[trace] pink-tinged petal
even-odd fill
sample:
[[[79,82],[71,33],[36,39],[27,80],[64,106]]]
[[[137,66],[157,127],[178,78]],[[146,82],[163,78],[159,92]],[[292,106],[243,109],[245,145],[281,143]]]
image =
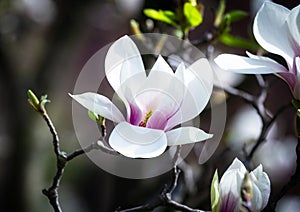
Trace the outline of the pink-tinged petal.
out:
[[[154,114],[148,119],[149,126],[156,129],[161,127],[156,127],[155,120],[155,112],[160,111],[158,112],[165,115],[162,118],[168,119],[173,116],[173,114],[177,112],[181,104],[185,91],[185,87],[183,83],[177,79],[173,73],[171,74],[165,72],[159,71],[152,71],[149,75],[139,91],[138,90],[129,102],[134,102],[134,104],[138,106],[144,116],[151,110]]]
[[[273,60],[269,59],[266,59],[266,57],[258,57],[254,58],[254,55],[252,55],[248,53],[252,58],[230,54],[222,54],[218,56],[215,60],[216,64],[222,69],[230,71],[237,73],[248,74],[268,74],[282,72],[288,72],[285,67],[281,65]]]
[[[286,22],[288,16],[290,12],[288,9],[278,4],[270,2],[265,2],[257,14],[254,21],[253,28],[253,32],[256,39],[261,46],[266,50],[272,53],[277,54],[283,56],[289,65],[291,65],[293,61],[294,53],[293,47],[290,41],[290,34]]]
[[[209,63],[207,59],[202,58],[198,60],[186,69],[184,67],[183,63],[179,65],[174,75],[185,85],[186,89],[182,103],[180,108],[176,114],[170,119],[167,126],[166,125],[166,130],[172,129],[175,126],[181,123],[185,122],[194,118],[204,109],[208,102],[212,92],[213,84],[213,74]]]
[[[119,110],[107,97],[98,94],[96,93],[88,92],[83,94],[73,95],[69,94],[71,97],[83,106],[89,110],[104,117],[105,118],[113,121],[118,123],[124,121],[126,121],[125,120],[122,114]]]
[[[237,169],[233,169],[231,170],[227,170],[223,175],[220,181],[220,186],[221,206],[221,211],[233,211],[232,209],[236,208],[239,203],[240,193],[241,184],[244,176],[244,173],[243,173]]]
[[[167,146],[167,140],[166,135],[163,131],[141,127],[135,126],[130,124],[126,122],[120,122],[114,129],[111,134],[109,138],[109,143],[112,148],[121,154],[127,157],[134,158],[151,158],[156,157],[162,154],[165,150]]]
[[[299,55],[300,57],[300,3],[298,6],[292,9],[288,17],[287,22],[290,32],[291,35],[293,39],[293,47],[294,51],[298,57]]]
[[[168,120],[166,127],[165,125],[165,131],[167,131],[171,129],[177,125],[184,122],[183,114],[181,108],[180,109],[179,107],[175,114]],[[175,75],[177,79],[181,81],[185,88],[183,89],[185,90],[183,94],[184,96],[185,99],[188,93],[190,96],[190,92],[189,92],[184,84],[184,74],[186,70],[184,64],[185,63],[180,63],[176,70]],[[190,111],[196,111],[196,107],[194,106],[195,104],[191,105],[190,106]],[[182,107],[181,106],[183,102],[183,98],[180,104],[180,107]],[[193,76],[190,77],[193,77],[194,76],[191,74],[189,74]]]
[[[296,83],[296,79],[294,74],[289,72],[282,72],[280,73],[276,73],[276,75],[285,81],[289,86],[292,91],[294,90]]]
[[[245,174],[247,170],[246,169],[242,162],[236,158],[235,158],[231,165],[230,165],[221,178],[220,183],[221,205],[221,211],[225,212],[226,211],[234,211],[234,210],[238,205],[239,204],[240,192],[241,185]]]
[[[138,117],[142,112],[138,105],[135,102],[135,98],[136,94],[141,88],[145,82],[146,78],[144,77],[144,73],[140,73],[136,74],[130,78],[129,78],[124,82],[122,84],[117,93],[123,101],[127,110],[127,121],[133,124],[134,120],[138,121]],[[135,114],[130,114],[133,112]]]
[[[221,202],[220,212],[234,212],[239,202],[239,197],[235,196],[230,190],[229,193],[222,197]]]
[[[261,195],[262,201],[260,208],[257,209],[261,210],[267,205],[269,198],[271,190],[271,184],[268,176],[264,171],[263,173],[263,169],[262,165],[259,165],[257,168],[250,173],[250,178],[251,176],[252,181],[257,187],[258,188]]]
[[[151,70],[151,72],[156,71],[161,71],[165,72],[169,74],[173,74],[173,72],[171,68],[167,62],[165,61],[161,55],[159,55],[156,61]]]
[[[173,114],[168,114],[167,110],[162,111],[156,110],[151,116],[148,121],[146,127],[154,129],[164,130],[165,127],[167,123],[169,116]]]
[[[133,125],[138,125],[141,121],[143,119],[143,115],[141,110],[133,103],[131,104],[130,105],[130,113],[129,113],[130,115],[128,120],[130,124],[131,123]]]
[[[200,129],[193,127],[181,127],[170,131],[166,132],[168,142],[168,146],[179,145],[193,143],[209,139],[210,138],[214,135],[210,134],[209,134]]]
[[[292,93],[294,93],[294,97],[298,100],[300,100],[300,57],[297,57],[295,60],[297,73],[297,77],[296,81],[297,80],[295,84],[294,92]]]
[[[106,56],[105,61],[105,68],[106,76],[110,84],[124,102],[124,96],[120,88],[121,85],[126,81],[137,74],[141,75],[145,80],[146,75],[142,59],[139,51],[135,43],[126,35],[114,42],[109,49]]]

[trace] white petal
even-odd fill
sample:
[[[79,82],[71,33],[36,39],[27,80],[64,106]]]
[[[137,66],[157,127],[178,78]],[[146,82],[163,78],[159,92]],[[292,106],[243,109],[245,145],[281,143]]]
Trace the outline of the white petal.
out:
[[[182,127],[180,128],[179,128],[166,132],[168,142],[168,146],[179,145],[191,143],[193,143],[205,140],[210,138],[214,135],[210,134],[209,134],[200,129],[193,127]]]
[[[226,172],[232,170],[237,170],[241,172],[243,174],[245,174],[247,170],[246,169],[243,163],[237,158],[235,158],[231,165],[230,165],[226,171]]]
[[[268,201],[270,195],[271,187],[270,181],[268,175],[264,172],[263,171],[262,165],[259,165],[256,169],[251,172],[250,174],[252,181],[257,187],[259,190],[261,194],[262,200],[262,204],[260,209],[262,209],[267,205]]]
[[[269,52],[283,56],[286,60],[288,64],[292,64],[293,60],[294,52],[293,48],[290,42],[290,34],[288,28],[286,24],[286,20],[290,12],[288,9],[278,4],[270,2],[265,2],[257,14],[254,21],[253,28],[253,32],[256,39],[261,46]]]
[[[220,68],[237,73],[248,74],[266,74],[282,72],[287,72],[286,68],[273,60],[269,59],[266,59],[266,57],[258,57],[254,58],[254,55],[252,55],[248,53],[252,58],[230,54],[222,54],[215,58],[215,62]]]
[[[109,49],[106,56],[105,61],[105,68],[106,76],[110,84],[120,97],[124,101],[124,96],[120,88],[120,87],[124,82],[137,74],[141,74],[145,80],[146,75],[142,59],[139,51],[137,47],[133,41],[127,36],[123,36],[123,37],[114,42]]]
[[[125,120],[122,114],[119,110],[107,97],[98,94],[96,93],[88,92],[83,94],[73,95],[69,94],[71,97],[83,106],[89,110],[104,117],[105,118],[113,121],[114,122],[120,122],[125,121]]]
[[[170,66],[169,65],[160,54],[152,68],[150,73],[154,71],[161,71],[171,74],[173,74],[173,72]]]
[[[294,46],[293,46],[295,53],[296,51],[299,56],[300,54],[300,5],[298,5],[298,6],[292,9],[288,17],[287,22],[290,32],[290,33],[293,38]]]
[[[109,141],[110,146],[115,150],[123,155],[127,157],[134,158],[151,158],[156,157],[162,154],[165,150],[167,146],[167,140],[166,136],[164,132],[160,130],[156,130],[132,125],[126,122],[121,122],[115,127],[110,136]]]
[[[183,64],[180,64],[175,73],[176,77],[183,82],[186,87],[186,92],[185,92],[183,101],[179,111],[169,120],[166,130],[170,129],[179,124],[185,122],[194,118],[201,113],[202,110],[204,109],[208,102],[212,92],[213,82],[213,74],[209,63],[207,59],[202,58],[198,60],[189,67],[185,69]]]
[[[210,65],[207,59],[203,58],[197,61],[190,66],[188,68],[184,73],[184,82],[192,96],[197,106],[198,112],[199,113],[204,109],[207,104],[212,92],[213,84],[213,73]],[[188,110],[188,103],[192,103],[184,99],[182,110]],[[189,72],[193,73],[194,77],[190,78],[187,73],[189,73]]]
[[[300,56],[295,58],[296,68],[296,72],[298,81],[300,81]]]
[[[251,200],[251,206],[253,211],[262,211],[263,207],[264,209],[263,204],[262,194],[261,192],[257,186],[257,185],[252,183],[252,188],[253,196]]]

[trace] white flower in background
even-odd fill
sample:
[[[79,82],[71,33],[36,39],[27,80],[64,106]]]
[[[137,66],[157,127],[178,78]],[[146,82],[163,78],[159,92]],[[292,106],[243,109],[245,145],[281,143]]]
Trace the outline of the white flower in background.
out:
[[[212,93],[213,81],[212,72],[209,63],[206,59],[200,59],[186,69],[182,62],[178,67],[175,73],[160,55],[152,68],[148,76],[147,76],[140,53],[136,45],[128,36],[124,36],[111,45],[105,59],[105,70],[108,81],[125,105],[127,113],[125,117],[119,110],[109,99],[102,95],[90,92],[76,95],[71,95],[74,99],[86,108],[91,111],[117,123],[109,138],[109,143],[112,148],[125,156],[133,158],[151,158],[161,155],[165,150],[169,146],[198,142],[212,137],[212,135],[194,127],[187,127],[173,128],[196,117],[205,107]]]
[[[253,55],[247,52],[248,57],[229,54],[223,54],[217,57],[215,61],[222,69],[245,74],[268,74],[273,73],[280,77],[287,82],[294,96],[298,100],[300,100],[300,5],[290,10],[280,5],[270,2],[265,2],[258,12],[254,20],[253,31],[255,37],[258,43],[268,52],[282,56],[285,59],[287,67],[286,67],[267,57]]]
[[[225,172],[222,177],[219,184],[217,173],[214,177],[212,183],[211,195],[213,196],[212,201],[212,210],[215,211],[228,212],[239,211],[241,204],[241,188],[244,177],[247,171],[245,167],[242,162],[235,158],[233,162]],[[270,194],[270,181],[268,176],[263,170],[262,165],[259,165],[256,169],[250,172],[250,179],[252,186],[251,211],[261,211],[267,204]]]

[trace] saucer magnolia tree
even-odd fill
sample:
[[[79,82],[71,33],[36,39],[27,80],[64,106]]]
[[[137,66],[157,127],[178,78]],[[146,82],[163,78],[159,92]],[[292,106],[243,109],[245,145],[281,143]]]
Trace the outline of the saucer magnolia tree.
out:
[[[106,76],[110,84],[126,106],[126,112],[125,117],[109,99],[102,95],[89,92],[81,94],[71,95],[72,98],[89,110],[105,118],[117,123],[109,138],[109,145],[115,150],[125,156],[132,158],[151,158],[161,155],[165,150],[167,146],[179,145],[201,141],[211,138],[213,136],[200,129],[193,127],[181,127],[173,129],[177,125],[195,118],[205,107],[211,95],[213,85],[212,72],[209,63],[206,59],[200,59],[186,69],[182,62],[174,73],[170,67],[163,58],[159,56],[147,77],[142,59],[138,49],[133,41],[128,36],[124,36],[111,45],[105,59],[105,68]]]
[[[253,26],[253,32],[257,41],[266,51],[283,57],[286,62],[286,66],[283,65],[268,57],[254,55],[248,52],[247,53],[248,57],[239,56],[230,54],[221,54],[214,60],[222,69],[245,74],[268,74],[273,73],[287,82],[293,94],[295,99],[300,100],[300,5],[290,10],[280,5],[270,2],[265,2],[256,15]]]
[[[70,95],[72,99],[88,110],[89,115],[101,125],[102,133],[97,140],[70,153],[61,150],[59,136],[48,114],[45,106],[49,101],[46,95],[39,99],[32,91],[28,92],[29,103],[44,119],[52,135],[54,151],[56,158],[56,173],[50,186],[42,191],[55,211],[62,212],[59,200],[59,187],[65,168],[69,162],[78,156],[94,150],[102,151],[110,159],[117,155],[116,160],[105,164],[117,170],[121,167],[127,170],[127,166],[116,162],[139,162],[150,161],[155,163],[154,168],[142,167],[139,172],[146,170],[157,170],[156,163],[169,146],[176,146],[203,141],[212,138],[212,134],[187,124],[202,113],[211,97],[211,120],[204,119],[204,124],[208,124],[215,137],[206,143],[214,145],[196,145],[189,157],[184,158],[180,148],[177,148],[176,156],[172,162],[173,172],[173,180],[156,196],[142,205],[122,210],[120,205],[116,205],[117,211],[151,211],[161,206],[180,211],[202,211],[191,207],[201,206],[209,201],[208,194],[211,183],[211,208],[205,208],[213,212],[258,211],[275,211],[277,202],[300,182],[300,29],[300,4],[291,10],[279,5],[268,1],[264,2],[254,18],[253,31],[256,42],[237,36],[231,30],[233,23],[247,17],[247,12],[238,10],[226,11],[226,0],[219,0],[219,8],[212,8],[214,20],[206,21],[203,15],[209,7],[194,0],[184,1],[174,1],[169,8],[159,8],[161,1],[156,1],[155,8],[144,8],[144,15],[156,21],[146,20],[145,24],[139,25],[138,21],[130,20],[132,31],[147,50],[153,48],[154,52],[164,52],[164,47],[170,48],[170,56],[166,62],[163,56],[159,55],[150,70],[146,70],[141,54],[135,43],[130,37],[125,35],[113,43],[108,50],[105,59],[105,76],[123,105],[116,104],[104,95],[85,90]],[[296,122],[298,144],[296,148],[297,162],[295,172],[282,188],[278,188],[279,184],[273,183],[275,194],[271,194],[271,183],[268,175],[261,164],[249,173],[252,165],[260,162],[257,149],[270,137],[274,124],[281,113],[290,106],[281,105],[276,112],[273,106],[280,102],[269,97],[267,78],[257,76],[259,92],[255,95],[221,83],[212,83],[223,77],[216,72],[213,72],[207,59],[203,57],[187,67],[183,62],[178,65],[177,59],[193,60],[198,54],[194,54],[193,48],[207,47],[206,56],[213,58],[214,46],[218,41],[225,45],[259,52],[260,46],[271,55],[267,57],[246,52],[247,56],[228,54],[221,54],[213,60],[225,73],[232,72],[247,74],[275,74],[287,83],[294,97],[294,105],[298,110]],[[225,129],[225,116],[232,117],[237,115],[236,110],[241,104],[228,104],[231,108],[226,112],[227,94],[245,100],[245,104],[255,110],[262,124],[252,127],[260,133],[255,139],[237,138],[243,145],[236,145],[229,141],[229,136],[223,136],[223,132],[230,136],[232,130],[238,131],[237,127]],[[212,170],[226,168],[226,160],[235,158],[219,180],[217,170],[212,180],[208,177]],[[150,32],[159,32],[161,37],[150,44],[141,27]],[[165,33],[171,33],[179,39],[180,46],[170,45],[169,40]],[[189,40],[189,32],[198,27],[207,27],[211,22],[211,28],[200,30],[192,36],[196,40]],[[115,126],[106,138],[105,120],[110,120]],[[118,192],[111,192],[119,199],[129,194],[117,185]],[[209,158],[213,151],[215,155],[208,163],[202,166],[203,156]],[[250,129],[246,119],[239,123],[243,129]],[[276,176],[270,167],[265,164],[271,179]],[[283,157],[277,152],[269,160]],[[189,41],[196,46],[181,45]],[[184,177],[179,178],[180,169],[184,172]],[[176,200],[183,200],[190,203],[190,206]],[[266,104],[266,99],[271,101],[275,104]],[[243,163],[237,159],[236,155],[242,158]],[[103,156],[96,152],[90,155]],[[134,192],[141,194],[138,187]],[[280,61],[272,58],[272,53]],[[292,172],[289,166],[286,173]],[[130,166],[130,172],[136,166]],[[172,69],[169,63],[177,68]],[[221,144],[215,152],[220,140]],[[137,204],[131,201],[130,205]],[[107,137],[108,142],[103,142]],[[279,123],[276,129],[281,127]],[[224,119],[220,118],[222,113]]]

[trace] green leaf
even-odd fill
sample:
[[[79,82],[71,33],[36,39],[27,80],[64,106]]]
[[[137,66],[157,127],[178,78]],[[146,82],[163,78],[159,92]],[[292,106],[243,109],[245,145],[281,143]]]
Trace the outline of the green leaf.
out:
[[[38,107],[40,103],[38,99],[32,90],[28,90],[27,93],[27,95],[32,104],[36,107]]]
[[[220,0],[220,2],[216,13],[216,17],[214,21],[214,25],[215,27],[219,27],[222,22],[226,6],[225,1],[226,0]]]
[[[36,96],[32,90],[28,90],[27,93],[28,98],[28,102],[34,110],[39,111],[40,106],[40,102],[38,98]]]
[[[217,169],[214,174],[213,179],[211,185],[211,192],[210,190],[211,196],[211,206],[212,212],[217,212],[219,211],[220,201],[219,183],[218,174]]]
[[[300,109],[300,101],[296,100],[297,99],[293,99],[292,102],[293,106],[297,109]]]
[[[241,48],[250,50],[255,51],[257,51],[260,47],[256,42],[239,37],[234,36],[226,32],[225,32],[218,37],[218,38],[220,42],[228,46]]]
[[[97,122],[101,125],[103,125],[104,117],[101,116],[89,110],[88,109],[88,114],[89,116],[92,120]]]
[[[238,10],[233,10],[235,11],[231,11],[226,14],[225,14],[224,18],[228,19],[230,23],[238,21],[242,19],[243,19],[248,16],[248,13],[244,11]]]
[[[190,25],[195,27],[196,26],[200,25],[202,22],[202,16],[200,12],[198,11],[197,7],[192,5],[191,3],[187,2],[184,5],[184,16],[185,16],[187,21]]]
[[[152,9],[145,9],[144,12],[145,15],[153,19],[170,24],[176,27],[177,26],[176,22],[177,18],[174,12],[166,10],[165,11],[161,10],[157,10],[159,11]]]
[[[41,100],[41,105],[43,105],[43,106],[47,103],[48,103],[52,102],[48,99],[47,98],[48,96],[47,95],[43,95],[42,97],[41,95],[40,102]]]
[[[89,110],[88,109],[88,114],[89,116],[92,120],[97,122],[98,120],[98,114],[95,113]]]

